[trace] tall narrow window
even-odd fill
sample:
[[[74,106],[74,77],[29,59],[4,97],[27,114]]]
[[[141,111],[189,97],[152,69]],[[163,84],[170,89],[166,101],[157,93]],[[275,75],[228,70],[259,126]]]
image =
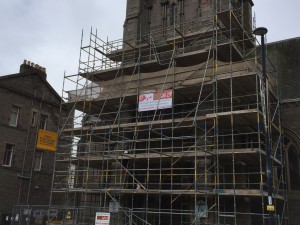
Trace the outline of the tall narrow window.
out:
[[[177,10],[176,4],[174,2],[171,7],[171,14],[170,25],[175,27],[176,25]]]
[[[12,106],[10,118],[9,125],[12,126],[16,127],[18,123],[18,120],[20,111],[20,107],[13,105]]]
[[[179,7],[178,5],[179,9],[179,22],[181,31],[182,31],[184,20],[184,0],[179,0]]]
[[[161,1],[162,11],[162,31],[164,36],[166,33],[167,26],[168,12],[168,7],[169,1],[167,0],[163,0]]]
[[[42,158],[43,152],[41,151],[35,151],[34,160],[34,171],[41,171],[42,162]]]
[[[10,167],[12,163],[12,159],[13,155],[14,145],[12,144],[8,144],[7,142],[6,147],[4,153],[4,155],[2,165],[5,166]]]
[[[198,18],[202,17],[201,16],[201,8],[202,0],[198,0],[198,6],[197,10]]]
[[[48,116],[44,114],[41,114],[40,119],[40,124],[39,128],[45,130],[46,130],[47,126],[48,118]]]
[[[35,126],[36,124],[38,114],[37,111],[32,111],[31,124],[31,126]]]
[[[147,31],[150,35],[151,29],[151,21],[152,19],[151,18],[152,14],[151,14],[153,6],[149,4],[147,7],[147,28],[148,30]]]

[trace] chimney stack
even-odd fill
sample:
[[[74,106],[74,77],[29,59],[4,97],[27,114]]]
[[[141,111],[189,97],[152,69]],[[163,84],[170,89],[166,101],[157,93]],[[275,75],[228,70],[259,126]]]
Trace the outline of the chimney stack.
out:
[[[23,64],[20,65],[20,73],[36,73],[43,77],[44,79],[48,79],[47,78],[46,68],[39,66],[39,65],[25,59],[24,60]]]

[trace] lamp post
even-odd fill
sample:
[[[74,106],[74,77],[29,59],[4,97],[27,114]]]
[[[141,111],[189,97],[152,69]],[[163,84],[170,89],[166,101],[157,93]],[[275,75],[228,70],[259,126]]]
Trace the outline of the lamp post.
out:
[[[261,53],[262,75],[262,83],[264,98],[263,97],[264,102],[262,102],[264,105],[264,117],[265,125],[264,127],[265,131],[265,135],[264,139],[265,143],[266,159],[266,165],[267,181],[268,199],[268,203],[267,210],[269,214],[269,225],[274,225],[273,215],[274,207],[272,200],[272,191],[273,193],[272,186],[272,170],[270,150],[269,135],[269,131],[268,110],[267,88],[266,62],[265,43],[265,36],[268,32],[267,28],[263,27],[257,27],[253,32],[256,36],[261,36]]]

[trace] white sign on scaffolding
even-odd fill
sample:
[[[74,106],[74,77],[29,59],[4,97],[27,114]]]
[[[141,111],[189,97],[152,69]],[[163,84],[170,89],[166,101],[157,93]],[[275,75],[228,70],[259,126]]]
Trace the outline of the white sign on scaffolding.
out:
[[[111,200],[109,203],[109,212],[112,213],[118,213],[119,211],[119,203],[114,200]]]
[[[95,225],[109,225],[110,217],[110,213],[97,212],[96,215],[95,221]]]
[[[173,91],[171,90],[165,90],[165,91],[149,93],[146,93],[139,95],[139,104],[138,111],[140,112],[144,111],[148,111],[160,109],[172,108]]]

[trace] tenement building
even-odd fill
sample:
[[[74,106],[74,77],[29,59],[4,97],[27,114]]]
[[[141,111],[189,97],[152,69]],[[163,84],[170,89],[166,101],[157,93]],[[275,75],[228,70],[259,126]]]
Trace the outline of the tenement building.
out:
[[[21,223],[42,224],[47,218],[55,153],[52,151],[46,151],[36,147],[37,137],[39,129],[48,131],[57,132],[60,114],[67,115],[66,110],[60,111],[61,98],[46,80],[46,69],[26,60],[21,64],[19,73],[2,76],[0,78],[0,102],[1,106],[0,115],[0,155],[1,159],[0,174],[1,180],[0,211],[2,220],[2,224]]]

